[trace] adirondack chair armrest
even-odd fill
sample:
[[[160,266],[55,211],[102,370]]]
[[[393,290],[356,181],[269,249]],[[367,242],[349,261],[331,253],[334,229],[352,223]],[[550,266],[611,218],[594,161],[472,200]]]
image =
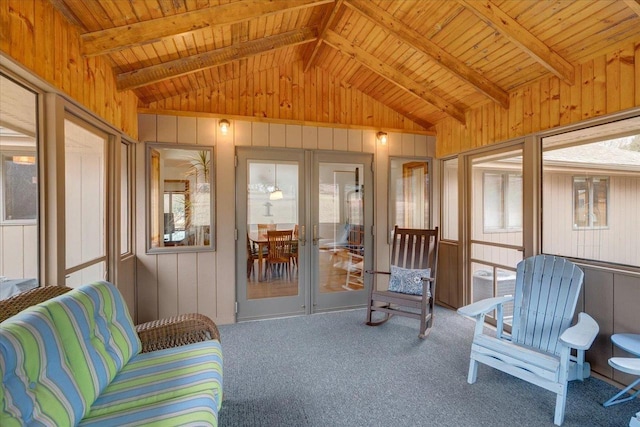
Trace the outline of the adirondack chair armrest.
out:
[[[578,322],[573,326],[565,330],[562,334],[559,339],[566,346],[579,350],[585,350],[589,349],[596,337],[599,331],[599,327],[596,321],[592,317],[582,311],[578,316]]]
[[[513,300],[513,296],[509,295],[508,296],[496,297],[488,298],[462,307],[457,310],[458,313],[465,316],[474,317],[484,314],[494,309],[500,305]]]

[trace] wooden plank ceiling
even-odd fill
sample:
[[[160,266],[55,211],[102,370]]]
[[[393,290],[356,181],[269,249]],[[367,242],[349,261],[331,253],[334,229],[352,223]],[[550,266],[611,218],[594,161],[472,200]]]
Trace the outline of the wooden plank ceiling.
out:
[[[464,124],[466,110],[492,101],[507,109],[510,91],[550,74],[569,84],[575,84],[575,65],[631,40],[640,40],[640,0],[520,0],[103,0],[49,0],[80,31],[84,57],[104,56],[112,63],[119,90],[134,90],[143,110],[176,110],[344,125],[359,125],[427,131],[448,116]]]

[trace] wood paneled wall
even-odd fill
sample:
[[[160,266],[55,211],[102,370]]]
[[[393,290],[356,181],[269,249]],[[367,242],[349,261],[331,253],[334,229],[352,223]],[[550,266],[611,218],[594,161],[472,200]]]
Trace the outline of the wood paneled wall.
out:
[[[578,122],[583,120],[616,112],[640,105],[640,41],[575,66],[576,76],[576,84],[569,86],[556,77],[547,77],[510,92],[510,108],[505,109],[493,103],[466,112],[466,127],[452,119],[446,119],[435,126],[438,137],[436,157],[444,157],[543,130]]]
[[[12,278],[38,278],[38,228],[36,224],[28,225],[4,225],[0,226],[0,261],[0,275]]]
[[[336,79],[323,69],[315,67],[304,74],[302,61],[296,61],[282,66],[247,74],[243,73],[238,77],[213,86],[148,104],[146,112],[194,111],[234,116],[245,116],[267,119],[294,120],[301,124],[316,124],[365,126],[375,129],[424,132],[426,129],[346,83]]]
[[[35,0],[1,0],[0,5],[0,50],[46,81],[134,139],[137,139],[137,96],[131,91],[117,92],[115,85],[115,78],[109,63],[100,57],[83,58],[80,53],[80,34],[77,28],[68,23],[62,15],[56,11],[49,1]]]
[[[139,114],[140,141],[155,141],[173,143],[215,145],[216,215],[216,252],[168,254],[146,254],[145,217],[145,162],[144,143],[137,146],[136,166],[137,276],[137,321],[143,322],[192,311],[207,315],[220,324],[235,322],[235,268],[229,268],[236,265],[234,232],[235,224],[235,176],[234,159],[236,146],[270,147],[315,150],[328,150],[373,153],[375,164],[374,188],[376,236],[386,236],[388,211],[387,197],[389,156],[432,157],[435,153],[435,138],[431,136],[390,132],[387,145],[383,146],[376,142],[376,130],[350,129],[232,120],[228,135],[221,135],[216,117],[195,117],[147,114]],[[377,238],[375,246],[375,263],[378,268],[389,267],[389,246],[385,238]]]

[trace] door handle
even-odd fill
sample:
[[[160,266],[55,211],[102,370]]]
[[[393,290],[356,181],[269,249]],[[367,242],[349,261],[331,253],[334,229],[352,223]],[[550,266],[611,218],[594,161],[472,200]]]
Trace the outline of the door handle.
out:
[[[313,225],[313,245],[317,246],[319,242],[318,231],[318,227],[317,225]]]
[[[300,226],[299,233],[299,238],[300,246],[305,246],[306,242],[306,228],[303,224],[303,226]]]

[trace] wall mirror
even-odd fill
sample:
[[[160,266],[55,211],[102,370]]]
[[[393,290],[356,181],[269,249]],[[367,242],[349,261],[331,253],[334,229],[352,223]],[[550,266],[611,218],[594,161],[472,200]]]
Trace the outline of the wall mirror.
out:
[[[213,147],[177,145],[157,143],[147,143],[147,180],[148,220],[147,247],[149,252],[160,252],[214,250],[215,237],[213,175]]]

